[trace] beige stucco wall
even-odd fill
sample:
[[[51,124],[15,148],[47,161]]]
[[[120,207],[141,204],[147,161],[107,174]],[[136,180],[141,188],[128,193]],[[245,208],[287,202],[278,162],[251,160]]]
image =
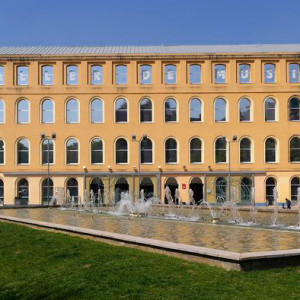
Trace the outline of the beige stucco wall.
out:
[[[139,138],[145,133],[152,139],[154,148],[154,160],[152,164],[141,165],[141,172],[161,172],[161,192],[162,196],[165,179],[169,176],[176,177],[179,184],[182,201],[188,201],[188,187],[191,177],[198,176],[204,181],[204,173],[211,172],[228,171],[228,164],[215,164],[214,159],[214,141],[218,136],[225,135],[230,138],[234,135],[238,135],[238,141],[231,144],[231,155],[232,171],[243,172],[265,171],[265,175],[255,175],[256,198],[257,202],[265,203],[265,189],[264,184],[266,176],[273,175],[277,178],[280,200],[290,196],[290,188],[289,184],[291,177],[299,173],[299,164],[288,163],[288,144],[290,137],[299,133],[299,123],[288,121],[287,104],[291,96],[300,94],[299,84],[291,84],[287,82],[287,63],[298,60],[296,54],[285,55],[267,54],[261,55],[241,54],[216,55],[212,57],[204,55],[175,55],[93,56],[81,56],[9,57],[0,57],[0,64],[5,66],[5,85],[0,87],[0,98],[5,101],[5,124],[0,125],[0,138],[5,141],[5,164],[0,166],[0,173],[18,172],[19,176],[3,175],[5,190],[5,204],[12,204],[16,195],[16,179],[22,177],[22,172],[46,172],[47,167],[41,165],[40,134],[45,132],[48,136],[54,131],[57,136],[55,143],[55,162],[50,171],[59,172],[83,172],[83,166],[87,167],[87,172],[108,172],[111,165],[111,172],[132,172],[138,167],[138,143],[131,141],[131,135],[135,134]],[[80,124],[65,124],[65,102],[70,97],[76,97],[80,103]],[[80,146],[80,156],[78,165],[65,165],[65,142],[70,137],[76,137]],[[275,136],[279,143],[278,162],[273,164],[264,164],[264,140],[269,136]],[[30,165],[16,165],[15,143],[21,137],[26,137],[30,143]],[[128,140],[129,152],[129,164],[116,165],[114,154],[114,143],[117,137],[124,137]],[[100,97],[104,103],[104,124],[90,124],[89,104],[93,97]],[[90,160],[90,142],[93,137],[101,137],[104,143],[104,163],[100,165],[91,165]],[[203,164],[193,164],[189,163],[189,139],[198,136],[203,140]],[[51,98],[55,104],[55,124],[40,124],[40,104],[44,98]],[[154,123],[144,124],[139,123],[139,100],[147,96],[153,101]],[[248,164],[239,163],[239,139],[247,135],[253,140],[253,162]],[[125,124],[117,124],[114,120],[114,102],[119,97],[125,97],[128,101],[129,121]],[[164,141],[169,137],[175,137],[178,142],[178,163],[170,165],[164,163]],[[246,96],[252,101],[253,121],[248,123],[239,123],[238,118],[238,100]],[[16,104],[19,98],[27,98],[30,102],[30,124],[16,124]],[[178,105],[178,123],[164,123],[164,100],[169,97],[176,98]],[[201,98],[203,107],[203,123],[189,123],[189,100],[193,97]],[[214,100],[221,96],[228,101],[228,122],[214,123]],[[264,120],[263,102],[269,95],[277,100],[278,114],[278,121],[267,123]],[[27,176],[30,186],[30,204],[40,204],[41,180],[45,175]],[[113,79],[113,68],[117,63],[128,64],[128,85],[116,86]],[[138,66],[143,63],[151,64],[153,68],[153,83],[148,86],[138,84]],[[103,86],[91,86],[88,79],[89,67],[95,63],[103,64]],[[227,84],[217,84],[212,83],[212,66],[218,62],[227,64]],[[68,86],[64,85],[65,69],[68,64],[77,64],[79,68],[79,86]],[[29,66],[29,85],[25,87],[15,86],[15,67],[21,63]],[[55,81],[53,86],[41,86],[39,78],[41,71],[41,65],[54,64]],[[190,63],[200,63],[202,67],[202,84],[193,86],[188,83],[188,67]],[[177,84],[168,86],[163,83],[163,66],[167,63],[177,64]],[[264,62],[272,62],[276,64],[277,72],[275,84],[264,84],[262,78]],[[237,78],[237,69],[240,62],[250,63],[252,84],[239,84]],[[65,186],[65,178],[76,177],[79,183],[79,191],[83,196],[83,175],[52,176],[55,186]],[[133,188],[133,179],[129,175],[128,180],[131,191]],[[187,188],[183,191],[182,184],[186,184]],[[189,172],[200,172],[197,176]],[[135,190],[137,186],[137,177],[135,177]],[[212,196],[208,194],[208,200],[212,201]],[[155,190],[157,188],[156,179],[154,181]],[[166,176],[165,172],[174,173]]]

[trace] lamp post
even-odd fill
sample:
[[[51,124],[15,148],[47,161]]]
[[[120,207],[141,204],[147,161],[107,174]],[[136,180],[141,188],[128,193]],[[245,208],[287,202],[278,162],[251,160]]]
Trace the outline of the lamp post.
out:
[[[138,157],[138,191],[140,194],[141,173],[141,143],[142,141],[147,139],[147,135],[145,134],[144,133],[140,139],[137,139],[136,135],[132,135],[132,140],[133,142],[137,142],[139,143],[138,152],[139,152]]]
[[[47,202],[49,207],[49,203],[50,187],[50,155],[49,142],[54,140],[55,138],[56,140],[56,133],[52,133],[51,136],[46,136],[45,133],[42,133],[41,136],[41,140],[43,141],[47,140]]]
[[[235,135],[233,135],[232,140],[227,139],[225,136],[222,137],[226,142],[228,145],[228,196],[230,202],[231,200],[231,143],[237,141],[237,136]]]

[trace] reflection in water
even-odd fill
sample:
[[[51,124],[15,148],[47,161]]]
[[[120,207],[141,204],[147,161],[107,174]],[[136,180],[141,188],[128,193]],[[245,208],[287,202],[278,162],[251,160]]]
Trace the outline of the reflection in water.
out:
[[[236,252],[248,252],[278,250],[295,249],[300,247],[300,232],[290,232],[276,229],[272,230],[263,228],[255,228],[230,225],[203,223],[198,223],[179,221],[143,218],[118,217],[82,212],[63,211],[55,209],[1,209],[0,214],[43,221],[94,229],[99,230],[150,238],[167,241]],[[278,218],[283,222],[287,222],[286,218],[291,218],[291,216],[282,215]],[[270,214],[267,213],[260,216],[261,219],[269,218]]]

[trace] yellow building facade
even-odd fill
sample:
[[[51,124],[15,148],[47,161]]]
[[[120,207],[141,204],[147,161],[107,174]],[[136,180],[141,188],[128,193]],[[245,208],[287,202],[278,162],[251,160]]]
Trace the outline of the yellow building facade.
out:
[[[20,48],[0,47],[0,152],[0,198],[3,205],[38,205],[48,202],[49,197],[60,191],[82,199],[93,190],[96,195],[100,190],[105,204],[112,204],[119,200],[120,192],[128,190],[136,201],[139,197],[139,182],[147,197],[153,196],[163,200],[165,187],[169,186],[176,202],[187,203],[191,201],[189,190],[193,191],[196,202],[206,200],[213,203],[229,199],[246,204],[254,200],[257,205],[273,204],[273,188],[277,189],[279,202],[284,202],[285,198],[296,200],[297,189],[300,185],[300,99],[299,65],[300,61],[300,45],[247,45],[245,46],[101,47],[30,47]],[[50,177],[48,190],[48,154],[50,162]]]

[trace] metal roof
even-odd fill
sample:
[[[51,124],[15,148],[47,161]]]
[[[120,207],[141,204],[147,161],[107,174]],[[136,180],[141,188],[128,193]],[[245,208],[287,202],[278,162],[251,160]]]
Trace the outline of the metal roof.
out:
[[[43,46],[9,47],[0,47],[0,55],[107,55],[138,54],[197,54],[246,53],[266,53],[270,52],[281,53],[289,53],[300,52],[300,44],[249,44],[245,45],[189,45],[167,46],[98,46],[94,47],[88,46],[75,47],[71,46],[66,47],[62,46]]]

